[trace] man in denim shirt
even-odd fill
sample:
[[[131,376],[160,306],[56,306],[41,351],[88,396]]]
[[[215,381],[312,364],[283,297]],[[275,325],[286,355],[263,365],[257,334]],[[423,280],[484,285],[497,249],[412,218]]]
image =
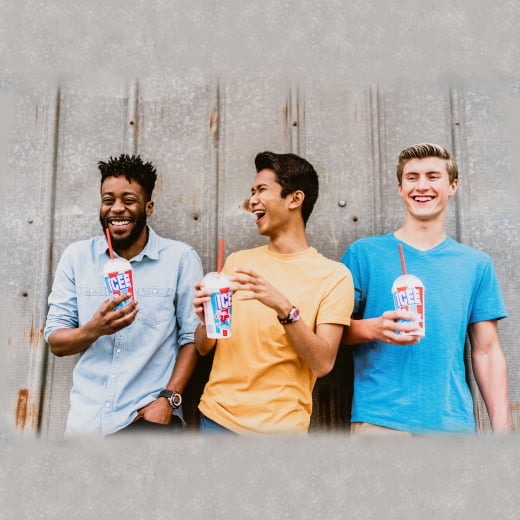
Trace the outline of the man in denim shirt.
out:
[[[164,431],[166,425],[180,422],[181,394],[197,363],[197,354],[194,348],[194,331],[199,321],[192,308],[194,282],[201,279],[203,272],[200,259],[194,249],[184,243],[159,237],[146,223],[153,210],[152,192],[156,181],[156,170],[150,162],[144,163],[140,157],[124,155],[99,164],[101,175],[101,196],[100,221],[103,229],[108,228],[115,255],[131,261],[136,298],[118,310],[114,307],[131,296],[124,295],[108,300],[103,277],[103,267],[109,258],[108,244],[104,235],[71,244],[65,251],[58,265],[49,302],[50,306],[44,335],[53,354],[60,356],[81,354],[74,370],[66,434],[111,434],[121,430],[135,431],[143,427]]]

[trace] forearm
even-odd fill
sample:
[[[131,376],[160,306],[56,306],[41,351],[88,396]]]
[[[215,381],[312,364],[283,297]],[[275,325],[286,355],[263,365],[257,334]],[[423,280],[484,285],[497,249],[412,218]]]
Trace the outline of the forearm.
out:
[[[474,353],[472,357],[473,372],[487,409],[493,431],[498,432],[506,432],[510,430],[509,407],[508,401],[507,374],[506,362],[500,346],[491,349],[487,354]]]
[[[205,324],[200,323],[195,332],[195,348],[200,355],[204,356],[210,352],[214,348],[216,344],[216,339],[207,337]]]
[[[182,394],[196,366],[198,359],[198,354],[193,343],[188,343],[181,348],[177,357],[173,371],[170,380],[165,388]]]
[[[342,338],[342,344],[349,345],[354,345],[371,341],[376,340],[373,326],[378,318],[373,318],[371,319],[355,320],[351,318],[350,325],[345,327]]]
[[[377,340],[390,344],[403,345],[412,345],[419,342],[419,337],[412,334],[417,328],[415,322],[411,321],[415,318],[414,314],[404,311],[386,311],[382,316],[375,318],[370,318],[359,320],[351,320],[350,325],[345,328],[342,339],[342,344],[351,345],[355,345],[369,342]],[[410,334],[402,334],[407,331]]]
[[[317,332],[315,333],[301,320],[290,324],[284,325],[284,329],[288,337],[290,343],[299,356],[309,367],[316,377],[321,377],[329,373],[332,369],[335,362],[343,328],[343,325],[335,324],[325,324],[317,326]]]
[[[95,341],[99,338],[99,337],[88,323],[78,328],[62,328],[55,331],[49,336],[48,341],[51,352],[58,357],[77,354],[85,350]]]

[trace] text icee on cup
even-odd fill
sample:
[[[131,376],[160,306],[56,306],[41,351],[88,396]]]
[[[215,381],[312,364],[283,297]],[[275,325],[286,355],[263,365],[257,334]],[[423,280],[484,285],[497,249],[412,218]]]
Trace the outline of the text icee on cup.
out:
[[[398,277],[394,282],[392,288],[395,310],[404,310],[414,313],[417,317],[416,322],[409,322],[413,326],[415,323],[419,329],[411,332],[401,332],[401,334],[425,337],[425,319],[424,296],[424,285],[418,277],[409,274],[405,274]]]
[[[203,287],[213,292],[211,293],[209,301],[204,303],[204,311],[206,326],[206,333],[208,338],[214,338],[218,339],[231,337],[232,301],[231,280],[223,273],[212,272],[205,275],[203,281]]]
[[[118,257],[107,261],[103,268],[103,274],[108,294],[112,299],[117,296],[129,293],[131,294],[131,299],[123,301],[117,306],[114,309],[120,308],[129,303],[134,297],[134,289],[132,268],[130,262],[123,258]]]

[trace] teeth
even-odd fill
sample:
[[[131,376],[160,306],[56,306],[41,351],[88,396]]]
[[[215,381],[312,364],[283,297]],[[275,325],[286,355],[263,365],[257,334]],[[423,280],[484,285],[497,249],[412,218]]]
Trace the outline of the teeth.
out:
[[[123,226],[128,224],[131,222],[128,220],[117,220],[119,221],[112,220],[110,223],[114,226]]]
[[[432,197],[427,196],[424,196],[420,197],[414,197],[414,200],[421,202],[426,202],[432,200]]]
[[[261,218],[264,214],[265,216],[265,211],[260,210],[256,210],[252,212],[257,218]]]

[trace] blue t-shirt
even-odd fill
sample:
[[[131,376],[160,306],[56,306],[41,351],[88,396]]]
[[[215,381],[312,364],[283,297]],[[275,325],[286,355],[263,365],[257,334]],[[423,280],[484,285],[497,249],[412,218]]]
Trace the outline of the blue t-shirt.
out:
[[[490,256],[446,237],[441,244],[427,251],[418,250],[400,241],[392,234],[364,238],[353,243],[340,260],[351,270],[355,287],[355,308],[353,318],[360,319],[379,317],[386,311],[394,308],[391,290],[393,282],[402,272],[398,244],[402,244],[405,258],[407,273],[417,276],[424,284],[425,337],[417,344],[408,346],[393,345],[375,341],[354,346],[354,393],[351,422],[365,422],[415,433],[431,433],[436,432],[467,433],[475,431],[472,397],[466,380],[464,349],[467,327],[471,323],[502,318],[507,316],[497,277]]]
[[[199,321],[193,310],[194,283],[202,279],[203,271],[201,261],[194,249],[184,243],[160,237],[149,227],[148,241],[144,249],[131,260],[135,290],[139,311],[134,323],[114,334],[101,336],[82,353],[74,369],[66,434],[109,434],[119,430],[133,421],[138,410],[153,401],[169,382],[179,350],[184,345],[194,341],[194,333]],[[57,268],[49,301],[49,310],[45,330],[46,341],[53,332],[61,328],[76,328],[88,322],[104,300],[108,298],[102,270],[109,257],[105,236],[73,243],[64,251]]]

